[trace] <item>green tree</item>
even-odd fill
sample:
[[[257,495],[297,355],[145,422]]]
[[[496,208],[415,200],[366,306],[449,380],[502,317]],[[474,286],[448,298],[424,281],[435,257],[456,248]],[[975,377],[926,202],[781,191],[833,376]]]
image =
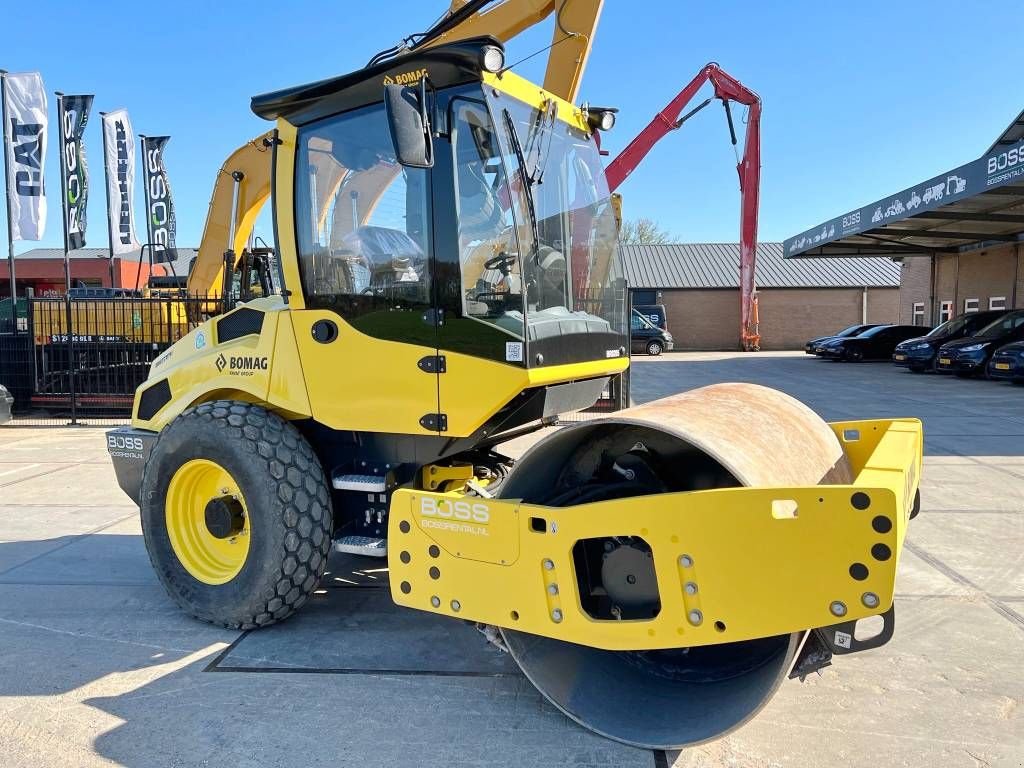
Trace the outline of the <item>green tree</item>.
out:
[[[641,218],[633,220],[624,220],[619,235],[620,242],[627,244],[664,244],[673,242],[676,238],[673,234],[662,228],[654,221],[648,218]]]

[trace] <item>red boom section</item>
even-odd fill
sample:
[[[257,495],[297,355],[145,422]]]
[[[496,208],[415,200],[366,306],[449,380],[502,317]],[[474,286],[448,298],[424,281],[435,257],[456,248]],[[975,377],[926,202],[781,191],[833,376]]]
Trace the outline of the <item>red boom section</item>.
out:
[[[708,103],[709,99],[685,116],[679,116],[705,83],[710,82],[714,89],[714,98],[720,99],[728,110],[728,101],[734,101],[749,107],[743,154],[737,166],[741,195],[740,254],[741,319],[740,338],[744,350],[757,350],[760,344],[755,289],[755,264],[759,202],[761,101],[757,94],[726,73],[716,63],[708,63],[693,79],[605,169],[610,190],[614,192],[643,160],[659,140],[682,125],[685,120]]]

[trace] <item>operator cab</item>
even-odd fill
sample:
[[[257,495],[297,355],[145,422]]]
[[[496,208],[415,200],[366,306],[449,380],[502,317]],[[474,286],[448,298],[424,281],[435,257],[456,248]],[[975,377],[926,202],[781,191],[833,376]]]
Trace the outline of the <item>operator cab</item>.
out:
[[[294,216],[298,262],[306,308],[332,310],[358,330],[376,338],[416,343],[529,368],[622,357],[627,354],[626,295],[617,253],[617,224],[588,113],[501,69],[504,52],[495,40],[483,37],[419,52],[350,75],[253,99],[253,111],[266,118],[282,118],[296,126]]]

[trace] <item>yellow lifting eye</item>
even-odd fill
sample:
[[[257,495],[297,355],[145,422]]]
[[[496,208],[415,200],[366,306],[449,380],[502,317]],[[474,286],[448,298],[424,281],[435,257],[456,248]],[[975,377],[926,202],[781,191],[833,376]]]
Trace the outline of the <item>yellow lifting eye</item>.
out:
[[[187,572],[203,584],[220,585],[229,582],[242,570],[248,555],[250,544],[249,518],[242,493],[233,477],[221,465],[206,459],[195,459],[184,464],[177,470],[169,483],[165,503],[165,516],[168,535],[174,553]]]

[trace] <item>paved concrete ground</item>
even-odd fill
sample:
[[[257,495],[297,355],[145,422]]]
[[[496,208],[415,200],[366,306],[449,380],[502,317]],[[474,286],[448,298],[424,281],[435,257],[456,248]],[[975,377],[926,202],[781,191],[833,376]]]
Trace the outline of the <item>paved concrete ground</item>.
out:
[[[523,678],[470,628],[393,609],[379,587],[387,575],[373,569],[353,572],[337,560],[321,594],[294,619],[271,629],[242,636],[185,619],[165,596],[149,568],[134,507],[117,490],[98,429],[0,428],[0,765],[5,766],[556,766],[952,766],[1024,766],[1024,414],[1024,389],[1002,384],[910,375],[881,364],[850,366],[785,355],[686,354],[637,361],[632,389],[637,403],[716,381],[739,380],[773,385],[801,398],[828,419],[916,415],[926,422],[926,454],[922,515],[913,523],[899,568],[896,638],[881,650],[845,658],[804,684],[789,682],[753,722],[721,741],[666,756],[616,745],[583,731],[546,704]]]

